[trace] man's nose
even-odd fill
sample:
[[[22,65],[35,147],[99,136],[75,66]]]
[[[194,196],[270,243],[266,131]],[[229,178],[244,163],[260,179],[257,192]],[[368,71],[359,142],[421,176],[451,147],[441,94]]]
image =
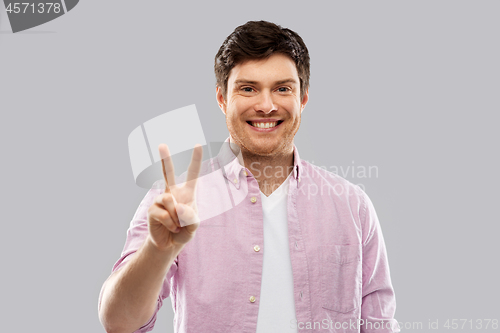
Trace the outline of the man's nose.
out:
[[[257,99],[255,106],[255,111],[260,111],[265,113],[269,113],[278,109],[275,103],[274,104],[272,93],[269,91],[263,90],[258,94]]]

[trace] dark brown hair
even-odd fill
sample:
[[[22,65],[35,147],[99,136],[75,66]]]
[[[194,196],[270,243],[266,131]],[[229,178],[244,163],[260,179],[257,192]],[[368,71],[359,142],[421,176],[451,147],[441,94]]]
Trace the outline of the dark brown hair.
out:
[[[216,79],[216,85],[221,88],[222,95],[226,100],[227,94],[227,87],[230,70],[235,66],[247,60],[262,59],[266,58],[275,53],[280,53],[290,57],[294,62],[296,66],[300,82],[301,101],[309,85],[310,69],[310,60],[308,50],[301,37],[293,31],[270,22],[262,21],[250,21],[236,28],[224,41],[216,55],[214,68]]]

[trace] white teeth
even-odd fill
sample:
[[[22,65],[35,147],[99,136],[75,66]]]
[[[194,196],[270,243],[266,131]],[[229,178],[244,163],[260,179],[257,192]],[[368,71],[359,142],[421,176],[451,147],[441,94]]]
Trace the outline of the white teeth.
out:
[[[266,123],[258,122],[251,122],[251,125],[258,128],[270,128],[274,127],[279,123],[277,122],[270,122]]]

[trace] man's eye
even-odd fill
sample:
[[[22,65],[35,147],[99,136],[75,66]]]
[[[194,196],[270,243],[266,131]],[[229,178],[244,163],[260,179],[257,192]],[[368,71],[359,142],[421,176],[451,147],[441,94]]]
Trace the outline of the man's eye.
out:
[[[287,92],[291,90],[287,87],[281,87],[277,89],[281,92]]]
[[[252,92],[253,89],[250,87],[244,87],[240,89],[243,90],[245,92]]]

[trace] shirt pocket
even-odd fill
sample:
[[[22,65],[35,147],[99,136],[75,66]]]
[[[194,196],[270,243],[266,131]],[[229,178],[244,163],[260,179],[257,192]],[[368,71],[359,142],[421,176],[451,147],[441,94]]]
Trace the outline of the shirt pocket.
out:
[[[335,245],[321,246],[320,251],[321,260],[320,265],[321,294],[322,307],[326,309],[342,313],[347,313],[359,308],[361,301],[362,275],[362,266],[361,257],[362,247],[360,243],[355,245]]]

